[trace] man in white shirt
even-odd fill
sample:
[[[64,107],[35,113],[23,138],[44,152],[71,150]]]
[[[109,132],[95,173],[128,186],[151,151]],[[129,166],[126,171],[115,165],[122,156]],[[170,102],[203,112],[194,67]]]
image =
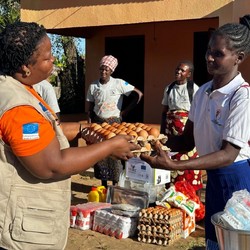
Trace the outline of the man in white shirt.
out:
[[[165,88],[162,102],[163,108],[162,115],[161,128],[161,132],[169,136],[178,135],[182,134],[186,123],[193,98],[194,95],[199,88],[191,79],[194,69],[192,62],[184,60],[186,61],[180,61],[175,70],[175,81],[171,83]],[[199,195],[202,188],[203,188],[202,177],[202,170],[179,170],[177,171],[171,171],[171,183],[176,183],[176,182],[185,180],[194,187]],[[195,148],[188,152],[180,152],[172,157],[172,159],[179,160],[186,160],[190,158],[194,158],[198,157],[198,154]]]

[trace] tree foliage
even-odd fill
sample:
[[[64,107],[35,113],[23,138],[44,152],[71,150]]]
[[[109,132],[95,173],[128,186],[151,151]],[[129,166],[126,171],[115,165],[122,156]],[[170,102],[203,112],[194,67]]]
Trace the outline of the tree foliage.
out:
[[[68,37],[62,36],[60,37],[63,50],[63,55],[61,59],[61,63],[63,66],[63,70],[59,74],[61,85],[61,96],[59,100],[60,107],[62,113],[75,113],[84,112],[85,95],[84,88],[84,58],[81,56],[79,54],[75,44],[75,39],[72,37]]]
[[[50,36],[52,43],[52,50],[55,57],[55,64],[57,69],[59,69],[58,75],[51,77],[52,84],[56,86],[59,80],[61,91],[61,96],[59,100],[59,103],[62,113],[70,113],[83,112],[84,110],[84,70],[84,61],[83,56],[79,55],[76,44],[77,44],[77,40],[73,37],[69,37],[57,35],[52,35]],[[7,24],[20,20],[20,0],[0,0],[0,33]]]
[[[0,0],[0,32],[8,23],[12,23],[18,20],[20,20],[20,0]]]

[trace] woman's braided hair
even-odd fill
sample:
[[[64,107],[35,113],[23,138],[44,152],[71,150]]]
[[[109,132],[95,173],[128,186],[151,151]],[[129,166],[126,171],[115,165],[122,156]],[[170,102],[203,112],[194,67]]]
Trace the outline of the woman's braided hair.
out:
[[[244,52],[246,56],[250,53],[250,16],[249,14],[240,18],[240,22],[239,24],[235,23],[228,23],[224,25],[223,25],[213,32],[212,37],[217,36],[217,35],[221,36],[227,41],[227,45],[229,50],[233,50],[237,52]]]
[[[33,22],[30,23],[26,22],[16,22],[9,25],[0,33],[0,70],[1,74],[13,76],[20,68],[23,65],[27,65],[35,62],[31,61],[31,57],[36,50],[37,46],[46,35],[46,30],[43,26]]]

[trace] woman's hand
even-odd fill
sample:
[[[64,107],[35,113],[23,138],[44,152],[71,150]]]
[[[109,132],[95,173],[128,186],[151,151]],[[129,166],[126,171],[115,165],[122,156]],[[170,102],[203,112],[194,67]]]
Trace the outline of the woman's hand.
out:
[[[169,170],[173,170],[174,168],[174,161],[170,159],[167,152],[163,150],[162,150],[161,146],[159,142],[157,142],[154,147],[155,152],[156,150],[156,155],[154,156],[149,156],[145,154],[142,153],[140,157],[143,161],[147,162],[152,168],[155,168]]]
[[[108,140],[109,141],[113,144],[110,145],[114,148],[111,156],[112,156],[119,159],[126,160],[133,157],[133,153],[131,151],[140,149],[140,146],[135,144],[131,142],[133,138],[132,136],[124,135],[118,135]]]

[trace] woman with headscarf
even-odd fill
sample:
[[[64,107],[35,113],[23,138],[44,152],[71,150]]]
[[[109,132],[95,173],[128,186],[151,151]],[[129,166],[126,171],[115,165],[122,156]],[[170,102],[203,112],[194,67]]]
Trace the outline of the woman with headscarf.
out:
[[[101,59],[100,64],[100,78],[92,83],[89,87],[86,100],[89,102],[89,118],[90,122],[95,122],[99,123],[106,122],[110,124],[115,122],[120,123],[125,116],[137,105],[143,96],[142,92],[127,82],[121,79],[117,78],[113,78],[111,75],[115,70],[118,64],[118,59],[111,55],[106,55]],[[132,93],[136,95],[132,95],[132,100],[122,111],[123,95],[128,96]]]
[[[100,123],[107,122],[108,124],[117,123],[121,123],[123,117],[125,117],[139,102],[143,96],[142,92],[127,82],[121,79],[117,78],[113,78],[111,75],[115,70],[118,64],[118,59],[111,55],[105,55],[100,62],[100,78],[92,83],[89,87],[86,100],[89,102],[89,122],[96,123]],[[115,185],[118,181],[120,173],[123,167],[120,161],[113,160],[113,159],[108,158],[101,162],[100,162],[94,166],[95,173],[95,177],[102,180],[102,185],[107,187],[107,180],[112,180]],[[130,96],[132,97],[130,103],[122,110],[123,99],[123,95]]]

